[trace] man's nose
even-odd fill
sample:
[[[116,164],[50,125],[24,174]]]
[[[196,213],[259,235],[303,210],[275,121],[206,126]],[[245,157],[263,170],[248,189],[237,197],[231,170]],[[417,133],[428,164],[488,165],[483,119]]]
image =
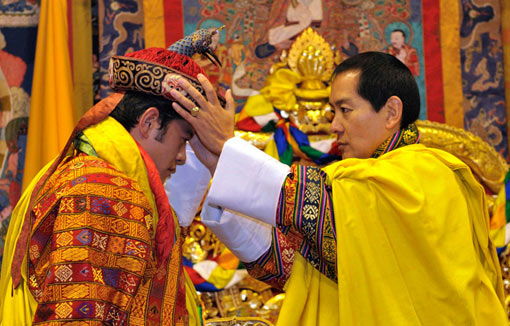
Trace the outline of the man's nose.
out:
[[[339,116],[337,115],[336,114],[331,123],[330,128],[331,133],[338,134],[339,134],[343,133],[345,129],[344,128],[341,120]]]
[[[179,151],[176,158],[176,164],[179,165],[183,165],[185,163],[186,159],[186,147],[184,146],[182,146]]]

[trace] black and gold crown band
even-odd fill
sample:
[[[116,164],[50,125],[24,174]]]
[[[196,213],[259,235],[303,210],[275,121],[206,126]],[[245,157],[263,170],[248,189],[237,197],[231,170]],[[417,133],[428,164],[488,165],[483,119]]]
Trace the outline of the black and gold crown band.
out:
[[[163,65],[130,57],[114,56],[110,59],[109,68],[109,82],[112,89],[116,91],[136,91],[164,97],[174,102],[174,99],[169,92],[173,89],[178,91],[196,104],[195,101],[177,82],[181,79],[185,79],[201,93],[205,97],[205,92],[198,80],[179,71]],[[224,108],[225,102],[224,98],[218,95],[218,99]]]

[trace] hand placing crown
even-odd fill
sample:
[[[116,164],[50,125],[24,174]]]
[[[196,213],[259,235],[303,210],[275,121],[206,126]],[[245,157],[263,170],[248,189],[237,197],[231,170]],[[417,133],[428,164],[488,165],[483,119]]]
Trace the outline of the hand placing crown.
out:
[[[171,45],[168,49],[158,48],[149,48],[133,52],[124,56],[112,56],[109,65],[109,82],[112,89],[116,91],[137,91],[164,97],[172,101],[176,100],[171,94],[171,89],[179,92],[193,102],[195,100],[180,87],[179,81],[184,79],[194,87],[203,95],[205,95],[204,89],[196,77],[200,74],[206,75],[204,70],[190,57],[197,52],[204,55],[215,64],[214,59],[220,63],[213,51],[219,37],[219,33],[223,27],[216,29],[201,29]],[[222,96],[217,96],[220,102],[224,107],[225,101]]]

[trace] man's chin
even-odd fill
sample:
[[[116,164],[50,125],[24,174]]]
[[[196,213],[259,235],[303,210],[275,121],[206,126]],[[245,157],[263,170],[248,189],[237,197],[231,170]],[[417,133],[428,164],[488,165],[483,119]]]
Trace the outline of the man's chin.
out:
[[[342,151],[341,153],[342,159],[352,158],[353,157],[352,153],[351,153],[348,151]]]

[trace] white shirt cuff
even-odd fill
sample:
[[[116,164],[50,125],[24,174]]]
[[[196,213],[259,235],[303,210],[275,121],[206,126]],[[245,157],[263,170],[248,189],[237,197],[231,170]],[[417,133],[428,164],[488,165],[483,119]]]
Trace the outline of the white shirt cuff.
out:
[[[234,255],[244,262],[252,262],[256,260],[270,248],[272,241],[272,227],[269,225],[245,216],[241,216],[233,212],[219,209],[205,203],[201,216],[202,223],[204,223]]]
[[[178,165],[175,173],[165,182],[165,190],[170,203],[177,215],[180,225],[184,227],[189,226],[192,222],[203,199],[208,187],[211,177],[209,170],[201,163],[189,145],[188,143],[186,146],[186,161],[184,165]]]
[[[283,164],[240,138],[231,138],[224,144],[207,198],[208,206],[232,210],[259,220],[272,226],[276,225],[275,220],[277,207],[282,186],[290,170],[289,166]]]

